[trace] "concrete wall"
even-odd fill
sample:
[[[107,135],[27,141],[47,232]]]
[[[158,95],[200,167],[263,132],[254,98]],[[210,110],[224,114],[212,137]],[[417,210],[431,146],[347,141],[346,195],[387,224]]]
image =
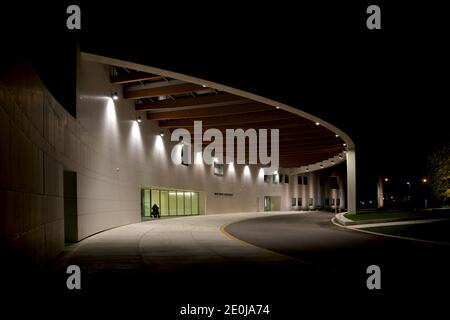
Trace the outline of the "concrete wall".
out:
[[[61,252],[64,246],[63,191],[63,160],[65,156],[63,119],[67,118],[63,110],[41,84],[29,65],[24,64],[1,74],[0,81],[0,200],[1,206],[0,237],[2,253],[11,251],[21,261],[42,265]],[[12,262],[5,258],[5,263]]]
[[[259,166],[225,165],[224,176],[213,175],[213,167],[203,164],[194,164],[187,166],[173,164],[170,159],[170,153],[173,146],[168,131],[162,138],[156,121],[147,121],[144,114],[140,114],[144,120],[140,125],[135,121],[137,114],[132,101],[121,99],[114,101],[110,98],[113,91],[121,92],[121,87],[109,84],[109,66],[82,60],[79,64],[77,95],[77,120],[69,115],[50,94],[40,81],[30,65],[25,63],[0,77],[0,168],[1,172],[0,199],[2,206],[0,229],[2,246],[19,249],[41,266],[64,249],[64,216],[74,224],[67,229],[70,240],[79,240],[100,231],[141,220],[140,193],[141,188],[155,186],[170,188],[203,191],[206,214],[215,214],[229,212],[262,211],[264,207],[264,196],[281,196],[280,210],[293,210],[308,208],[308,198],[313,196],[316,207],[318,194],[318,174],[308,173],[308,186],[298,185],[296,176],[290,176],[289,183],[265,183]],[[75,201],[64,201],[64,176],[72,176],[76,182]],[[303,208],[291,206],[291,198],[303,197]],[[232,196],[215,195],[218,193],[232,194]]]
[[[79,99],[77,107],[79,124],[87,131],[88,139],[98,155],[98,159],[93,159],[93,163],[101,174],[108,177],[108,185],[115,185],[117,195],[123,196],[122,207],[117,214],[121,217],[128,216],[127,220],[140,220],[139,204],[140,188],[153,186],[200,191],[205,191],[206,213],[211,214],[230,212],[257,211],[257,198],[260,203],[259,207],[263,208],[263,195],[282,196],[281,210],[290,210],[290,200],[288,184],[267,184],[263,182],[263,176],[259,166],[225,165],[223,176],[214,175],[212,166],[201,164],[194,164],[187,166],[173,164],[170,158],[170,153],[175,143],[170,141],[170,134],[166,130],[163,138],[158,135],[163,130],[159,128],[156,121],[147,121],[144,114],[135,113],[133,101],[121,99],[114,101],[109,98],[113,91],[121,92],[121,86],[112,86],[109,81],[109,67],[97,63],[84,61],[80,63],[79,82]],[[84,230],[84,223],[92,227],[92,221],[99,222],[105,219],[99,214],[107,203],[102,204],[100,199],[116,199],[113,194],[106,194],[94,202],[98,207],[88,206],[96,213],[87,220],[81,204],[79,214],[79,229]],[[92,194],[100,189],[105,193],[112,192],[111,188],[100,185],[81,174],[82,180],[79,184],[79,199],[92,198]],[[135,120],[137,115],[141,115],[143,121],[140,125]],[[220,193],[233,195],[215,195]]]
[[[194,164],[187,166],[173,164],[169,155],[175,143],[170,141],[170,133],[158,127],[157,121],[147,121],[144,113],[135,113],[133,101],[121,99],[113,101],[109,98],[112,92],[121,92],[121,86],[111,86],[109,79],[109,67],[95,62],[82,61],[80,65],[79,78],[79,99],[77,107],[78,117],[81,125],[88,133],[89,139],[99,155],[104,155],[97,163],[101,166],[96,170],[103,170],[102,175],[110,177],[112,184],[124,184],[119,191],[129,207],[123,208],[117,214],[122,217],[128,211],[130,220],[139,219],[139,214],[136,213],[140,188],[153,186],[200,191],[205,191],[206,214],[264,210],[264,195],[281,197],[281,210],[289,210],[308,209],[307,198],[314,198],[314,209],[319,202],[319,172],[305,173],[308,177],[308,186],[298,185],[296,176],[290,176],[289,184],[264,183],[263,174],[259,166],[225,165],[223,176],[214,175],[212,166],[202,164]],[[87,198],[93,191],[87,188],[96,189],[100,188],[92,181],[88,181],[82,191]],[[292,207],[291,202],[292,197],[298,197],[298,192],[303,194],[303,207]],[[144,121],[139,125],[135,120],[139,114]],[[233,196],[214,195],[218,193],[233,194]],[[98,215],[96,221],[103,221],[104,217]],[[162,130],[165,134],[162,139],[159,135]],[[83,219],[78,224],[82,230]],[[280,173],[289,172],[281,168]],[[79,217],[84,214],[80,210]],[[121,168],[118,173],[115,168]],[[100,208],[93,208],[98,212]]]

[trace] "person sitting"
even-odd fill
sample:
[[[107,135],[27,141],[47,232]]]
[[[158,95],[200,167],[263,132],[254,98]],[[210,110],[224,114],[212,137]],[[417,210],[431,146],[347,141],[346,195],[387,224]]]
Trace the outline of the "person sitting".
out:
[[[156,218],[160,218],[160,215],[159,208],[156,203],[152,206],[152,211],[151,215]]]

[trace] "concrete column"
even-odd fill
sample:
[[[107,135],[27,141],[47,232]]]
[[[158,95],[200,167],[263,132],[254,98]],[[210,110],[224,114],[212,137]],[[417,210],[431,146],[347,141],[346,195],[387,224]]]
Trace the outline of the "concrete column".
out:
[[[344,184],[344,180],[343,178],[339,176],[338,178],[339,180],[338,186],[339,186],[338,192],[338,196],[340,199],[340,203],[339,210],[344,209],[345,207],[345,201],[346,203],[345,195]]]
[[[348,212],[352,213],[356,213],[356,165],[355,150],[348,150],[346,154],[347,172],[347,206]]]

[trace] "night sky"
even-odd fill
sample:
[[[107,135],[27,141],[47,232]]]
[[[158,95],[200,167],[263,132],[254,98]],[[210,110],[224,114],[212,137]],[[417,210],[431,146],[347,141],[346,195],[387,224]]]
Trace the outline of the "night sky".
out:
[[[179,4],[147,0],[145,7],[141,2],[108,2],[94,6],[87,2],[62,2],[57,5],[17,8],[3,11],[10,19],[2,19],[2,30],[5,47],[12,49],[3,53],[12,61],[19,51],[32,56],[44,79],[63,104],[70,106],[74,93],[70,85],[73,80],[73,48],[78,38],[81,50],[131,61],[188,74],[234,87],[274,99],[321,117],[347,132],[356,142],[358,174],[358,198],[365,199],[380,173],[396,179],[411,179],[425,174],[424,161],[427,155],[441,143],[449,139],[447,110],[449,105],[448,90],[449,53],[448,44],[449,35],[443,8],[423,2],[419,4],[404,3],[395,5],[377,1],[357,4],[316,2],[314,6],[301,5],[291,1],[247,4],[228,2],[221,4],[209,1]],[[82,32],[68,31],[65,27],[65,8],[72,3],[79,3],[82,11]],[[382,30],[367,30],[365,10],[369,4],[380,4],[382,15]]]

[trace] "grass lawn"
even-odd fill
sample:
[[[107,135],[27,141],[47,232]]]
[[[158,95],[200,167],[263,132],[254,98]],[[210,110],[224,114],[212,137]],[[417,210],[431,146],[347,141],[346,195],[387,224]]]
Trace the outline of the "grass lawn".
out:
[[[403,225],[395,226],[375,227],[365,228],[361,230],[364,230],[387,234],[407,237],[419,239],[437,241],[450,243],[450,220],[446,220],[448,221],[443,221],[427,223],[419,224]]]
[[[419,217],[419,218],[424,216],[424,212],[404,211],[378,211],[374,210],[372,211],[358,211],[357,214],[345,214],[344,216],[349,219],[353,221],[375,220],[380,219],[397,219],[413,217]]]

